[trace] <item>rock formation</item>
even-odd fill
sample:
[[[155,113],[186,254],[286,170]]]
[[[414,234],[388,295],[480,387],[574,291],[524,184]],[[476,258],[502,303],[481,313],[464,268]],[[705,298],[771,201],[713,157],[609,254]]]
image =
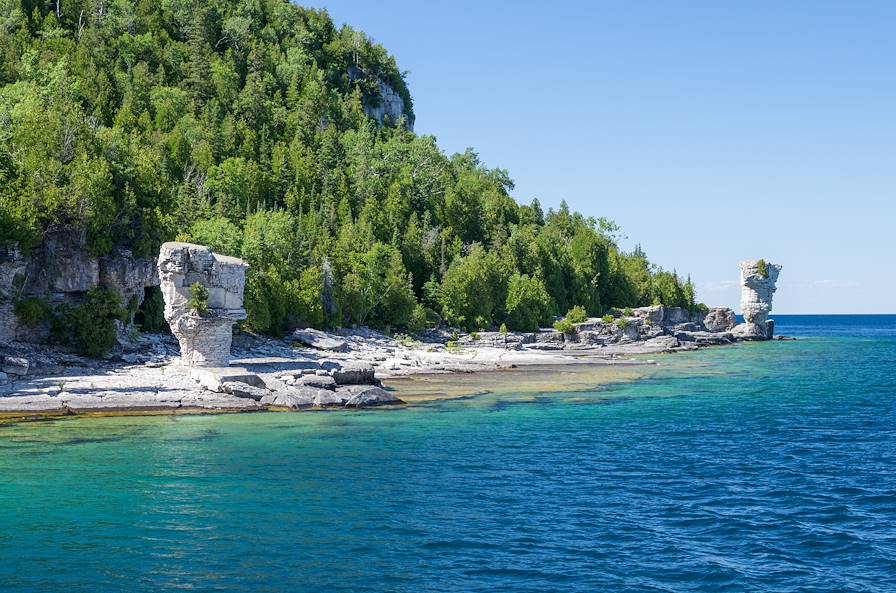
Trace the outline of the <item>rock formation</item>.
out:
[[[158,267],[165,307],[165,317],[180,344],[182,364],[192,367],[227,367],[229,363],[233,323],[246,318],[246,313],[243,307],[243,296],[247,264],[242,260],[213,253],[207,247],[185,243],[170,242],[162,245],[158,261]],[[191,287],[197,283],[207,290],[207,311],[203,313],[190,307]]]
[[[59,233],[49,234],[39,246],[25,253],[15,244],[0,248],[0,343],[18,342],[43,343],[49,339],[49,319],[33,327],[21,324],[14,313],[14,302],[18,299],[39,298],[54,307],[79,305],[88,291],[100,286],[119,293],[123,305],[142,304],[146,288],[159,284],[153,259],[136,257],[128,250],[116,249],[103,258],[89,254],[83,233]]]
[[[776,264],[767,263],[763,260],[741,262],[741,305],[742,313],[745,322],[737,326],[733,330],[736,336],[745,339],[771,339],[773,335],[773,322],[768,320],[768,315],[772,308],[772,300],[779,274],[782,267]]]
[[[703,323],[707,331],[714,332],[722,332],[731,331],[736,325],[736,319],[734,311],[730,308],[718,307],[709,309],[704,318]]]
[[[414,117],[408,114],[404,100],[393,88],[378,77],[373,77],[379,91],[376,104],[372,105],[366,104],[362,107],[365,115],[375,120],[382,126],[386,123],[397,124],[403,117],[406,130],[413,131]],[[351,66],[348,73],[352,80],[370,79],[369,75],[357,67]]]

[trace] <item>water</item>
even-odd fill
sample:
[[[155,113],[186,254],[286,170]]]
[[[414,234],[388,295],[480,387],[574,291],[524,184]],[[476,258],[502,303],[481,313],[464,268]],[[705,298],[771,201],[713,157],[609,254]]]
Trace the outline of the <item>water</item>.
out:
[[[187,417],[83,419],[0,426],[0,591],[459,591],[763,591],[896,591],[896,317],[777,317],[778,332],[805,337],[799,341],[742,345],[668,357],[643,380],[577,393],[497,394],[386,411]]]

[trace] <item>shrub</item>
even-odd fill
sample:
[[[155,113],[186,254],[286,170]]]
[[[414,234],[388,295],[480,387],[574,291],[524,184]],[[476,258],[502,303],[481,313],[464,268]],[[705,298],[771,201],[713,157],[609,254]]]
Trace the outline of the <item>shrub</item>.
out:
[[[615,319],[612,315],[608,314],[605,314],[601,319],[604,324],[611,324],[613,323]]]
[[[481,339],[479,334],[476,332],[472,332],[470,335],[472,341],[478,341]]]
[[[499,333],[503,335],[505,335],[508,333],[508,329],[506,323],[502,323],[499,329]]]
[[[49,304],[45,299],[35,298],[29,298],[15,301],[14,310],[19,322],[29,328],[35,327],[44,321],[50,320],[52,314],[52,310]]]
[[[569,335],[575,333],[575,327],[569,320],[564,318],[555,322],[553,325],[554,329],[564,334]]]
[[[461,348],[457,342],[453,340],[449,340],[446,345],[447,351],[451,353],[459,353],[461,350]]]
[[[200,316],[204,316],[208,314],[208,291],[206,287],[200,283],[197,282],[190,286],[190,296],[188,302],[188,307],[192,310],[197,312]]]
[[[615,324],[617,328],[624,331],[628,326],[628,320],[624,318],[619,318],[621,319],[616,320]]]
[[[84,301],[77,307],[60,306],[53,324],[53,334],[59,342],[74,346],[83,355],[100,358],[113,348],[116,342],[117,332],[115,321],[126,322],[128,315],[127,310],[121,305],[121,298],[116,292],[103,288],[95,288],[88,292]]]
[[[627,317],[631,317],[635,315],[634,314],[633,310],[629,307],[628,307],[623,310],[623,315]]]
[[[757,273],[759,277],[763,279],[767,279],[769,275],[768,264],[764,259],[759,259],[756,264],[757,266]]]
[[[193,224],[186,236],[180,238],[208,247],[214,252],[225,255],[238,257],[241,253],[242,239],[242,232],[235,224],[223,217],[201,220]]]
[[[587,312],[584,307],[577,305],[568,311],[565,318],[574,324],[579,323],[585,322],[588,318]]]

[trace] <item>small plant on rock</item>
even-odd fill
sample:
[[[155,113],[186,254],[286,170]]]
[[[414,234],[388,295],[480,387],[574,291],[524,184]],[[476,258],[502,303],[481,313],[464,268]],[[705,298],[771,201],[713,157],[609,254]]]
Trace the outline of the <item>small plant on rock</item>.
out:
[[[623,331],[627,328],[628,324],[628,320],[624,318],[619,318],[615,323],[618,328]]]
[[[614,317],[609,314],[605,314],[601,319],[601,321],[605,324],[612,324],[614,321]]]
[[[195,311],[201,316],[206,316],[208,313],[208,291],[206,287],[200,283],[197,282],[190,286],[190,296],[188,302],[188,306],[191,310]]]
[[[756,264],[757,270],[757,275],[763,279],[767,279],[769,276],[768,263],[763,259],[759,259]]]

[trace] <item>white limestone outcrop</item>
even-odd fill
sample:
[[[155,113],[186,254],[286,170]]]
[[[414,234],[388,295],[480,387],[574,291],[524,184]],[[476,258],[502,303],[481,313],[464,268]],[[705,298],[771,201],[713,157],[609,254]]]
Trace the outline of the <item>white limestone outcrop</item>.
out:
[[[191,367],[227,367],[229,363],[233,323],[246,317],[243,302],[245,275],[248,265],[240,259],[216,254],[206,247],[187,243],[169,242],[161,246],[158,265],[162,293],[165,303],[165,317],[180,344],[182,364]],[[205,287],[208,294],[207,311],[204,315],[189,306],[191,286],[198,283]]]
[[[776,290],[776,285],[782,266],[758,260],[740,262],[741,274],[741,306],[744,323],[740,324],[733,329],[734,334],[739,338],[748,339],[771,339],[773,335],[773,325],[768,319],[768,315],[772,309],[773,296]]]

